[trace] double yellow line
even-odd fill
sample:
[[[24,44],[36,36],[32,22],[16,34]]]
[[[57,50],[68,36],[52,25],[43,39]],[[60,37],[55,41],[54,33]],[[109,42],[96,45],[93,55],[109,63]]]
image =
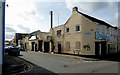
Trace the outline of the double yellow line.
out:
[[[27,70],[17,73],[12,74],[10,75],[14,75],[27,72],[31,70],[33,67],[33,65],[21,59],[16,57],[15,59],[20,60],[26,65],[28,66]]]

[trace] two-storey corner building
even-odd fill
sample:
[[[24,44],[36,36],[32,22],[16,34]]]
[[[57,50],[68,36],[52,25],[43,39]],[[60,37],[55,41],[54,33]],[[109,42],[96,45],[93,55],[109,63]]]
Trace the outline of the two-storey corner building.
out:
[[[113,27],[107,23],[103,21],[97,19],[87,15],[80,12],[79,12],[77,7],[74,7],[72,11],[72,14],[68,20],[65,24],[57,27],[54,27],[51,32],[52,32],[52,36],[54,40],[54,43],[55,47],[54,51],[60,53],[69,53],[73,54],[75,50],[80,51],[81,56],[82,55],[104,55],[108,54],[117,53],[119,51],[119,47],[117,47],[119,42],[116,42],[119,40],[119,36],[117,35],[118,31],[118,29],[114,27]]]

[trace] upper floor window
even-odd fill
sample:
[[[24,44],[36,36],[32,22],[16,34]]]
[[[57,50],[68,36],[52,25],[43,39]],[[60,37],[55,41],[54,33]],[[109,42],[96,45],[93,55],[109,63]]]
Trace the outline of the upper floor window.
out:
[[[96,32],[98,32],[98,24],[96,24]]]
[[[76,31],[80,31],[80,25],[77,25],[76,27]]]
[[[115,29],[114,34],[116,37],[117,35],[117,31]]]
[[[112,28],[112,35],[114,35],[114,30]]]
[[[69,33],[69,27],[66,28],[66,33]]]
[[[105,29],[104,31],[104,26],[102,26],[102,31],[103,35],[104,33]]]
[[[110,29],[108,27],[107,32],[109,35],[110,33]]]
[[[58,30],[57,33],[57,35],[61,35],[61,30]]]
[[[112,27],[110,30],[110,34],[112,35]]]
[[[105,30],[105,34],[107,34],[107,27],[105,27],[104,30]]]

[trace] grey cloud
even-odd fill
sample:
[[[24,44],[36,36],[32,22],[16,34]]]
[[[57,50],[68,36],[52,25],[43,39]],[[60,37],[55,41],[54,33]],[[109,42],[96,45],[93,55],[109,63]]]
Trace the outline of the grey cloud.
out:
[[[110,23],[111,24],[114,26],[118,26],[118,15],[116,15],[109,21]]]
[[[109,4],[106,2],[81,2],[83,3],[79,3],[78,7],[79,5],[81,9],[85,10],[94,11],[106,8],[106,6],[107,8]]]
[[[68,3],[66,2],[66,4],[70,9],[71,10],[71,8],[73,8],[74,6],[76,6],[80,8],[80,10],[85,11],[87,10],[87,11],[90,11],[93,12],[98,10],[106,9],[107,8],[107,9],[113,9],[114,6],[117,4],[117,2],[73,2],[73,3],[69,3],[69,2]],[[71,7],[70,7],[71,6]]]
[[[13,39],[14,35],[15,34],[5,34],[5,39]]]
[[[16,32],[16,30],[11,27],[5,27],[5,31],[8,32]]]
[[[23,18],[27,21],[29,19],[26,17],[23,16],[25,15],[20,14],[17,15]]]
[[[118,2],[118,25],[120,29],[120,2]]]
[[[25,12],[25,14],[30,15],[36,15],[36,12],[34,10],[30,12]]]
[[[27,27],[22,26],[24,25],[19,25],[17,26],[26,32],[30,32],[30,29]]]

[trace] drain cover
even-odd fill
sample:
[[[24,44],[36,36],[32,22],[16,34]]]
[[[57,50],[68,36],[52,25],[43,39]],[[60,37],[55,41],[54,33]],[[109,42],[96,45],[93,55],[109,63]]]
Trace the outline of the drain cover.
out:
[[[69,67],[67,65],[63,65],[65,67]]]

